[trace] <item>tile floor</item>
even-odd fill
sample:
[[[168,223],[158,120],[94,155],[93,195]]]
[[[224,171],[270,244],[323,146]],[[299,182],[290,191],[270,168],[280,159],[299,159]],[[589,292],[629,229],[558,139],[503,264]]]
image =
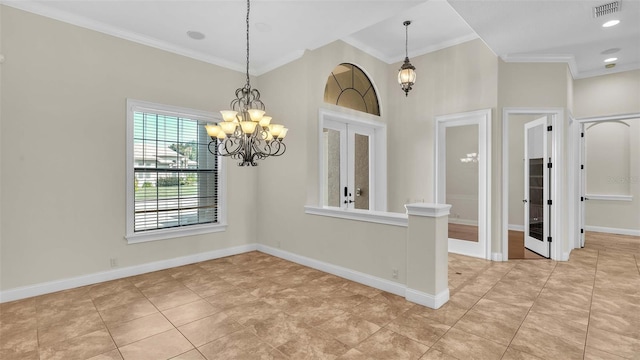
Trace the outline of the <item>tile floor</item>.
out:
[[[485,261],[451,254],[449,269],[451,300],[440,309],[434,310],[407,302],[403,298],[258,252],[249,253],[13,302],[0,304],[0,358],[4,360],[163,359],[385,359],[640,359],[640,241],[635,238],[610,241],[605,235],[580,250],[574,250],[568,263],[545,260],[516,260],[503,263]]]

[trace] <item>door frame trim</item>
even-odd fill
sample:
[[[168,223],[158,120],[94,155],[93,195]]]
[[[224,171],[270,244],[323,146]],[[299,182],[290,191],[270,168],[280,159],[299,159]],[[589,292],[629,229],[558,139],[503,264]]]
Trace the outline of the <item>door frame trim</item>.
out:
[[[502,199],[501,214],[502,222],[501,226],[502,240],[502,261],[508,261],[508,237],[509,189],[509,156],[508,152],[509,140],[509,131],[508,120],[510,115],[547,115],[551,117],[551,126],[553,127],[551,156],[553,165],[551,174],[552,180],[551,189],[553,208],[550,218],[551,224],[551,231],[549,235],[554,240],[551,245],[550,260],[567,261],[569,252],[562,252],[564,242],[561,236],[561,224],[563,224],[563,208],[562,185],[564,181],[563,171],[557,171],[564,168],[563,155],[565,108],[504,107],[502,113]]]
[[[441,168],[442,164],[440,160],[441,146],[440,133],[441,129],[446,128],[445,123],[458,122],[462,124],[467,122],[472,123],[477,123],[479,127],[478,130],[479,139],[478,148],[479,152],[486,154],[483,162],[479,164],[478,174],[479,180],[479,205],[478,224],[484,224],[482,233],[479,227],[479,241],[484,238],[484,249],[482,249],[482,258],[489,260],[492,258],[491,254],[491,193],[492,183],[491,179],[492,167],[491,137],[492,131],[492,108],[473,111],[435,116],[434,121],[435,128],[434,133],[435,174],[434,191],[436,203],[442,202],[439,196],[439,190],[442,186],[443,176]],[[465,254],[463,255],[476,256],[471,254]],[[484,206],[480,205],[484,201]]]

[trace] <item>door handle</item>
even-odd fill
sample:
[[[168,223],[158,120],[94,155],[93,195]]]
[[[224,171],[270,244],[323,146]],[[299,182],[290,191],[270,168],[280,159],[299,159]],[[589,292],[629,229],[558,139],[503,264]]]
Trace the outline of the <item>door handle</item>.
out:
[[[523,199],[522,201],[523,203],[527,203],[528,202],[527,199]]]
[[[587,197],[584,197],[584,200],[591,200]]]

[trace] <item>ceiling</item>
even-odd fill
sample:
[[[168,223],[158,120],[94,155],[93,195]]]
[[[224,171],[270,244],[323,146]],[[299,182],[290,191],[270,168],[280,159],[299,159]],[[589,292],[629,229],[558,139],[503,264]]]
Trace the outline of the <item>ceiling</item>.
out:
[[[250,72],[255,75],[262,74],[298,58],[307,50],[312,50],[340,39],[387,63],[400,62],[405,56],[405,37],[404,20],[412,20],[409,30],[409,58],[471,40],[479,37],[504,61],[567,62],[575,78],[580,78],[633,69],[640,69],[640,0],[622,0],[619,12],[594,19],[591,8],[611,1],[563,0],[519,1],[515,0],[346,0],[252,0],[251,5],[251,41]],[[3,4],[116,36],[239,71],[245,71],[246,47],[246,2],[242,0],[138,0],[46,1],[0,0]],[[603,59],[617,56],[616,67],[605,70]],[[604,29],[601,24],[612,18],[621,20],[619,25]],[[205,34],[204,40],[195,40],[186,35],[189,30]],[[610,49],[620,49],[612,54],[601,53]]]

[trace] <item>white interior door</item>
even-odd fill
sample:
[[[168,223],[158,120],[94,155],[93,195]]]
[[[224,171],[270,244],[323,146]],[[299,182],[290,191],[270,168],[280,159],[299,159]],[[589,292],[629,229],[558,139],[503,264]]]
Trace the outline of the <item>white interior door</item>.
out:
[[[451,204],[449,219],[449,252],[487,259],[491,259],[490,244],[488,233],[488,227],[490,212],[489,204],[490,180],[488,176],[490,167],[490,151],[488,145],[489,141],[491,113],[490,110],[440,116],[436,117],[436,202],[443,204]]]
[[[524,187],[525,191],[524,198],[524,236],[525,248],[548,258],[550,254],[550,244],[548,240],[549,228],[549,172],[547,166],[549,161],[547,139],[547,116],[540,118],[525,124],[524,175]]]

